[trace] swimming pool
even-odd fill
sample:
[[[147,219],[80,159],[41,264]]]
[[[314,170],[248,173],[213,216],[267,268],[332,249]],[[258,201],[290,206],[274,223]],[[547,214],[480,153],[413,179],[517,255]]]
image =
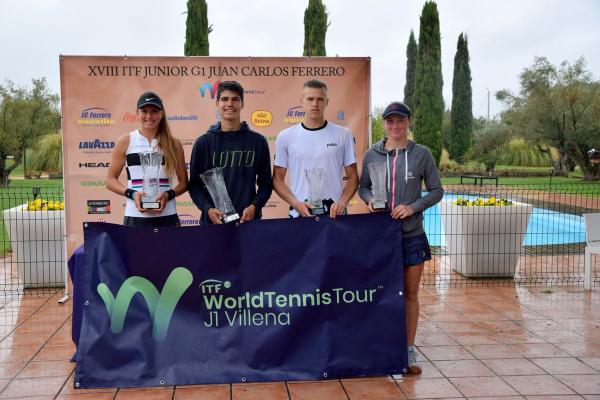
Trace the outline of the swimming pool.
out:
[[[585,226],[583,221],[583,217],[571,214],[562,213],[546,209],[538,208],[534,207],[528,223],[527,229],[523,245],[549,245],[585,242]],[[440,203],[424,212],[424,226],[431,246],[446,246],[440,212]],[[446,194],[443,198],[455,200],[458,197],[471,200],[478,198],[474,196],[463,195],[459,196]]]

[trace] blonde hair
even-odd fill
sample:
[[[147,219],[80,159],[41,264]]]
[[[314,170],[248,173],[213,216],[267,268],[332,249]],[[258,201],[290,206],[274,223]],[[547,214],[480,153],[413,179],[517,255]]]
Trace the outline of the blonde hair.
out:
[[[172,177],[176,176],[177,167],[177,157],[176,155],[177,143],[174,137],[173,137],[167,121],[166,111],[163,107],[163,116],[159,124],[157,135],[157,142],[158,148],[162,151],[165,162],[165,168],[169,176]]]

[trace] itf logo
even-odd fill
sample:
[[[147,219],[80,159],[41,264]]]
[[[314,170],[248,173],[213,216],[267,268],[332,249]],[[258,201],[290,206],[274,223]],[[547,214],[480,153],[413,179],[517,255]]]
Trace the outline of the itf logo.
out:
[[[168,327],[175,308],[182,295],[192,285],[193,277],[189,270],[179,266],[170,273],[161,292],[147,279],[139,276],[131,276],[123,283],[115,297],[106,284],[100,283],[96,288],[105,305],[111,322],[111,331],[116,334],[120,333],[123,329],[124,321],[132,298],[139,292],[147,303],[152,324],[152,335],[155,340],[162,341],[166,338]]]
[[[198,86],[199,91],[202,97],[205,97],[207,90],[210,94],[211,99],[214,99],[216,95],[218,85],[219,85],[220,81],[217,81],[213,84],[206,82],[203,84]]]

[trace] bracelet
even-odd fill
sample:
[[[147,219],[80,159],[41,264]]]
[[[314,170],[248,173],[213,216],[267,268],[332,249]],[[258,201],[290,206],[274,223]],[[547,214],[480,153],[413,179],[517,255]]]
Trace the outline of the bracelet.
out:
[[[176,194],[174,190],[172,189],[169,190],[165,192],[168,194],[168,200],[171,200],[175,198],[176,196]]]
[[[133,189],[129,188],[125,190],[125,197],[130,198],[128,199],[134,200],[135,194],[137,191]]]

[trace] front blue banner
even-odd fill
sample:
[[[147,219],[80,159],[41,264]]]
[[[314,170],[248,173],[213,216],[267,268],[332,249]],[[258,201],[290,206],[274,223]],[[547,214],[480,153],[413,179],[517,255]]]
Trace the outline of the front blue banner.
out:
[[[331,221],[328,217],[253,221],[245,224],[178,228],[134,228],[103,223],[85,223],[85,287],[83,320],[78,350],[75,383],[78,388],[176,385],[237,382],[330,379],[402,373],[407,365],[401,241],[401,225],[387,214],[343,216]]]

